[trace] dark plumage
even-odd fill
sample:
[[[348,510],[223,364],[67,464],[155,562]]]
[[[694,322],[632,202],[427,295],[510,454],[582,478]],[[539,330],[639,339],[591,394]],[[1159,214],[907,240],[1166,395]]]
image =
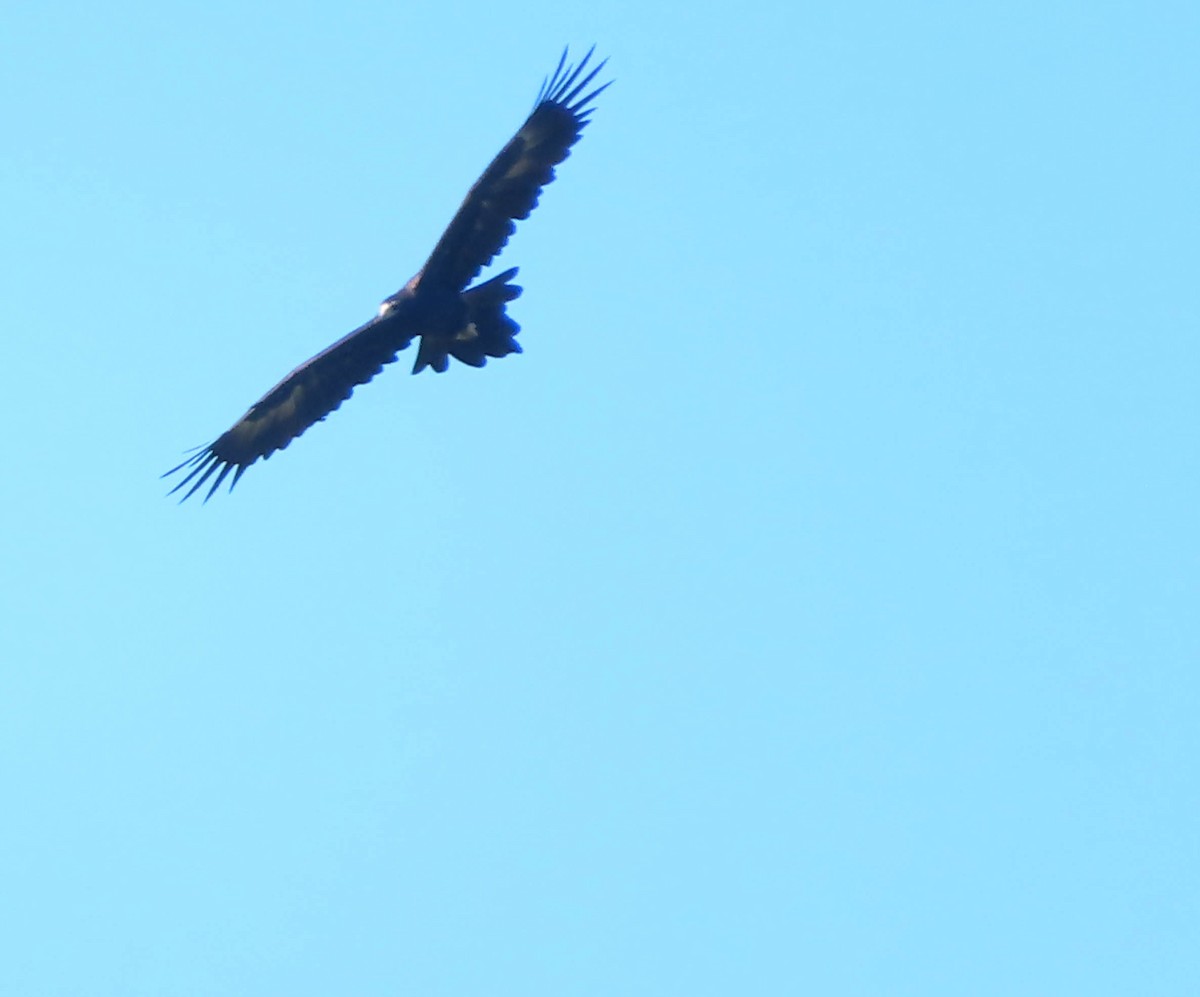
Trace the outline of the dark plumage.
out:
[[[251,464],[281,449],[348,399],[356,386],[368,382],[419,336],[420,341],[412,373],[428,367],[444,373],[451,357],[471,366],[482,367],[488,358],[521,352],[515,338],[520,328],[506,313],[505,305],[519,296],[522,289],[510,282],[517,272],[515,267],[472,287],[467,287],[501,251],[515,230],[515,221],[527,218],[538,202],[540,191],[555,178],[554,168],[567,157],[594,109],[588,106],[609,84],[587,89],[605,64],[604,60],[585,73],[592,54],[591,49],[576,66],[568,65],[565,50],[554,73],[544,83],[531,115],[476,182],[421,270],[381,306],[377,316],[295,369],[250,408],[233,427],[163,476],[187,470],[171,493],[190,485],[180,501],[190,497],[216,474],[205,497],[205,502],[232,471],[230,491]]]

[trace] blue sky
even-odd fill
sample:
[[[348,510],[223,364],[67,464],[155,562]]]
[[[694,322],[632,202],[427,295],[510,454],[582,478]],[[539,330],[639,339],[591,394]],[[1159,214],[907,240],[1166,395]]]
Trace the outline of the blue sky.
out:
[[[0,641],[0,993],[24,995],[631,994],[1193,995],[1200,986],[1198,425],[1198,7],[1186,3],[826,4],[659,5],[600,0],[579,11],[560,4],[10,4],[0,38],[0,193],[4,344],[3,626]],[[411,378],[404,358],[337,413],[205,506],[167,501],[158,474],[225,429],[286,371],[363,321],[418,268],[477,174],[519,125],[563,45],[596,44],[615,78],[583,140],[499,262],[521,267],[522,357]]]

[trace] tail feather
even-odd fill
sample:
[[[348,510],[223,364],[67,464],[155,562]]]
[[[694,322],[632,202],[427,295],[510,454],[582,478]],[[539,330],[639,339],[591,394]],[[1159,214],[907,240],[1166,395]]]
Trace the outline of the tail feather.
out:
[[[413,371],[414,375],[429,366],[439,373],[447,370],[450,356],[473,367],[483,367],[488,357],[499,358],[512,353],[520,353],[521,349],[515,338],[521,327],[506,314],[505,305],[520,296],[522,290],[519,286],[508,283],[518,272],[518,268],[512,268],[464,292],[463,299],[467,306],[467,322],[464,328],[449,337],[422,335]]]

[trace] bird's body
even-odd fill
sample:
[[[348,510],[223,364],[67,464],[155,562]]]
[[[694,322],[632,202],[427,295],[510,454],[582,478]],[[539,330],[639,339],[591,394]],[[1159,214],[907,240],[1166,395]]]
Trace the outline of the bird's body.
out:
[[[526,218],[536,205],[541,189],[554,179],[554,166],[565,159],[587,122],[591,102],[608,84],[584,93],[605,63],[601,62],[584,75],[591,51],[574,67],[567,65],[565,51],[555,72],[544,85],[531,115],[474,185],[422,269],[396,293],[383,301],[376,316],[291,372],[248,410],[229,431],[166,474],[188,470],[172,492],[190,485],[182,499],[190,497],[215,474],[206,501],[232,471],[231,490],[249,465],[283,448],[351,396],[354,388],[371,380],[416,338],[420,338],[413,374],[429,367],[444,373],[451,358],[481,368],[487,360],[521,352],[515,338],[520,328],[507,314],[505,305],[520,295],[522,289],[511,283],[518,270],[514,267],[482,283],[467,287],[504,247],[518,220]]]

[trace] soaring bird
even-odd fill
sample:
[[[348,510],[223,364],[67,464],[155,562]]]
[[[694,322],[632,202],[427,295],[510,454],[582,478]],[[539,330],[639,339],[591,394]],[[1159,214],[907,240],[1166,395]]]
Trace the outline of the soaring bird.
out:
[[[506,304],[519,296],[522,289],[511,282],[518,272],[516,267],[469,287],[505,246],[518,220],[526,219],[588,122],[594,100],[610,83],[592,87],[607,59],[587,70],[594,48],[576,65],[568,64],[565,50],[553,74],[545,79],[530,116],[477,180],[422,268],[401,289],[383,301],[376,316],[295,369],[259,400],[225,433],[162,476],[187,471],[169,494],[190,485],[180,501],[186,500],[216,474],[203,501],[208,501],[232,470],[231,491],[250,464],[281,449],[348,400],[356,386],[367,383],[419,336],[413,374],[429,367],[438,373],[446,371],[450,356],[473,367],[483,367],[487,358],[522,352],[515,339],[520,327],[506,313]]]

